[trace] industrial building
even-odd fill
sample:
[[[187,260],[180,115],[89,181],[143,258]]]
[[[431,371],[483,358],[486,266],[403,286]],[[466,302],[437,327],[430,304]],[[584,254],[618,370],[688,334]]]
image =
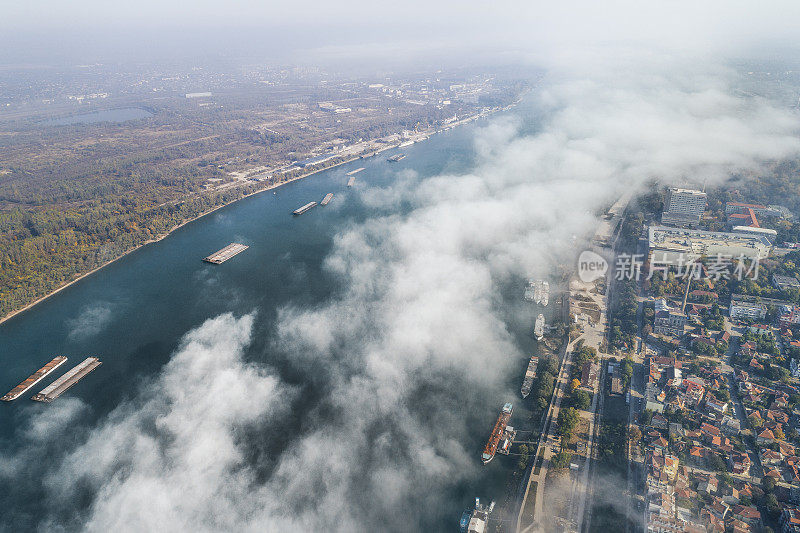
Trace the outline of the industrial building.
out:
[[[663,264],[685,264],[705,256],[710,257],[722,256],[732,258],[738,258],[742,257],[751,260],[759,260],[767,257],[771,248],[771,243],[767,237],[753,234],[716,232],[659,226],[650,226],[648,237],[650,258],[651,262],[659,262]]]
[[[670,188],[667,193],[661,223],[683,227],[696,227],[699,223],[702,216],[705,211],[707,197],[706,193],[696,190],[676,188]]]

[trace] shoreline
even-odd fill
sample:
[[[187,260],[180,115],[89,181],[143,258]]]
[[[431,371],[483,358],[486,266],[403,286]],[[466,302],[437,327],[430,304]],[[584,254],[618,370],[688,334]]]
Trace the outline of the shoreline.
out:
[[[123,258],[145,246],[158,242],[168,237],[175,231],[186,225],[225,207],[249,197],[278,188],[282,186],[328,170],[334,169],[342,165],[361,159],[359,155],[341,161],[328,167],[311,171],[278,183],[261,188],[230,201],[223,203],[182,222],[172,227],[165,233],[142,243],[128,250],[116,257],[84,273],[20,308],[0,318],[0,325],[32,308],[42,302],[111,264]],[[469,123],[482,118],[486,118],[498,112],[507,111],[518,104],[523,99],[521,97],[512,103],[492,111],[485,115],[479,114],[462,120],[427,134],[426,138],[414,143],[423,142],[434,135]],[[373,156],[387,150],[398,148],[399,144],[386,147],[375,152]]]

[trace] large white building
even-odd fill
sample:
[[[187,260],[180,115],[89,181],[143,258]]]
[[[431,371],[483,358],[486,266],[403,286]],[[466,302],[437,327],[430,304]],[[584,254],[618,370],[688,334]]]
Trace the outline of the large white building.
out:
[[[768,238],[762,235],[735,233],[716,232],[659,226],[650,226],[649,231],[649,246],[651,263],[656,262],[675,265],[686,264],[703,256],[712,258],[720,256],[736,259],[741,257],[751,260],[759,260],[767,257],[771,248],[771,244]]]
[[[662,223],[680,226],[697,226],[705,210],[707,197],[705,192],[690,189],[670,188],[667,193],[662,216]]]
[[[757,320],[765,318],[767,311],[767,305],[761,302],[760,299],[753,297],[743,297],[739,295],[733,295],[729,310],[731,319],[744,319]]]

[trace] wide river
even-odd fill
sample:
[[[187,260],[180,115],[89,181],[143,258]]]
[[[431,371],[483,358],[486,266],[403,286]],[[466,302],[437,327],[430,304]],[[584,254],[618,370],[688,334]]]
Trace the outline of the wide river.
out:
[[[69,356],[68,364],[32,392],[13,402],[0,404],[0,530],[29,530],[42,525],[38,520],[47,514],[49,465],[85,439],[88,431],[103,424],[118,405],[136,396],[143,385],[160,374],[186,334],[210,318],[229,312],[238,317],[257,310],[252,344],[246,349],[245,359],[270,367],[285,382],[302,386],[305,375],[282,362],[269,348],[280,309],[292,306],[301,308],[321,305],[335,297],[341,286],[323,265],[337,234],[378,214],[362,200],[365,189],[388,186],[407,168],[425,178],[446,173],[464,173],[475,165],[474,137],[476,128],[485,127],[486,119],[433,136],[428,140],[402,149],[408,156],[397,164],[385,161],[396,149],[362,161],[356,161],[237,202],[183,227],[164,240],[145,246],[6,322],[0,325],[0,394],[4,393],[57,354]],[[501,499],[509,467],[517,458],[500,457],[467,481],[459,481],[448,492],[447,506],[435,509],[407,509],[398,511],[417,516],[409,522],[431,530],[455,531],[461,510],[471,505],[474,497]],[[519,359],[519,371],[480,413],[447,413],[469,419],[471,442],[461,443],[476,462],[503,401],[515,401],[514,419],[520,424],[528,417],[518,392],[526,361]],[[50,405],[30,401],[31,394],[87,356],[98,356],[104,364]],[[200,259],[232,242],[246,243],[250,248],[222,265],[208,265]],[[511,321],[507,325],[520,348],[529,354],[531,321]],[[77,400],[87,407],[64,423],[47,419],[48,411]],[[310,201],[319,201],[330,191],[336,198],[326,207],[319,206],[295,218],[290,211]],[[307,400],[294,403],[297,432],[303,431],[303,406],[312,407],[316,399],[312,390]],[[88,489],[69,502],[79,513],[90,505],[93,493]],[[362,166],[367,169],[357,175],[356,187],[347,188],[347,172]],[[33,454],[25,449],[34,434],[46,444]],[[518,285],[503,291],[509,298],[520,299],[522,287]],[[402,214],[409,206],[397,205],[396,211]],[[38,432],[59,436],[53,440]]]

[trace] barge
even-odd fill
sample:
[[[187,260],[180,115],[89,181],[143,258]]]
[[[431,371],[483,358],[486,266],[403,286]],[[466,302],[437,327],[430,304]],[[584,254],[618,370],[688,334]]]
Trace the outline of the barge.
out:
[[[32,397],[33,400],[47,403],[52,402],[87,375],[102,364],[98,358],[94,357],[89,357],[71,369],[39,393]]]
[[[211,255],[202,259],[203,261],[214,264],[220,264],[249,248],[249,246],[237,243],[232,243]]]
[[[388,158],[387,157],[387,161],[392,162],[397,162],[405,158],[406,156],[405,154],[401,153],[395,155]]]
[[[357,179],[353,176],[354,177],[350,177],[347,184],[348,187],[352,187],[354,184],[356,180]]]
[[[324,206],[328,204],[334,197],[334,194],[332,193],[328,193],[323,199],[320,204],[320,205]]]
[[[364,168],[366,167],[361,167],[345,174],[348,176],[352,176],[366,169]]]
[[[297,216],[305,213],[317,205],[317,202],[313,201],[293,211],[293,215]]]
[[[9,402],[18,398],[23,394],[45,378],[53,372],[67,361],[67,357],[61,356],[57,356],[18,385],[0,399],[0,400]]]
[[[530,393],[535,379],[537,374],[538,360],[538,356],[532,356],[529,361],[521,388],[521,394],[523,398],[527,398]]]

